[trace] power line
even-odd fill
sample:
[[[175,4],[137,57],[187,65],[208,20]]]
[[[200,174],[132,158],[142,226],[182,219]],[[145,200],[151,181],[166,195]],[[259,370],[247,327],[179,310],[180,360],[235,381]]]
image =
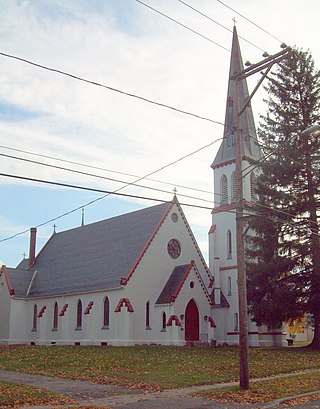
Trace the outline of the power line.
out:
[[[139,187],[164,193],[171,193],[164,190],[137,184],[136,182],[129,182],[124,181],[84,172],[79,171],[67,168],[54,165],[47,164],[42,162],[32,160],[4,154],[0,154],[2,156],[10,158],[24,161],[45,166],[80,174],[87,176],[95,177],[126,184],[114,192],[116,192],[130,185],[133,185]],[[78,207],[66,213],[39,225],[37,227],[44,225],[55,220],[59,219],[91,204],[107,196],[103,196],[100,198],[98,198],[84,205]],[[151,173],[154,173],[159,171],[190,156],[211,145],[221,139],[221,137],[211,143],[204,146],[167,165]],[[295,215],[270,206],[262,205],[257,202],[257,206],[268,209],[287,216],[294,217]],[[213,205],[220,204],[215,202],[211,200],[207,200],[202,198],[198,198],[188,195],[180,194],[180,196],[192,199],[200,200],[204,202],[212,203]],[[10,237],[11,238],[16,237],[16,235],[23,234],[29,231],[27,230]],[[139,179],[144,179],[147,177],[142,177]],[[289,224],[289,222],[285,222]]]
[[[0,173],[0,176],[22,180],[39,183],[69,188],[83,190],[92,192],[103,193],[106,195],[114,195],[124,197],[154,201],[163,203],[168,201],[152,197],[131,194],[125,193],[121,193],[118,191],[107,191],[109,190],[95,188],[84,186],[52,181],[48,180],[35,178],[19,175],[8,174],[4,173]],[[197,205],[193,204],[181,203],[182,205],[210,210],[212,210],[212,207]],[[48,223],[46,222],[38,225],[38,227]],[[85,206],[79,206],[79,210]],[[54,218],[49,221],[55,220]]]
[[[144,185],[138,184],[134,182],[129,182],[122,180],[107,177],[91,173],[81,171],[64,167],[37,161],[19,157],[11,155],[8,155],[0,153],[0,156],[9,158],[34,164],[48,167],[56,169],[74,173],[82,175],[101,179],[106,180],[113,182],[122,183],[128,186],[130,185],[159,192],[164,193],[171,193],[166,190],[153,187]],[[214,201],[201,198],[183,194],[180,193],[179,196],[188,198],[198,200],[204,201],[210,203]]]
[[[143,177],[139,178],[133,182],[127,183],[123,186],[117,189],[112,192],[108,192],[102,196],[91,201],[83,205],[69,211],[61,215],[40,224],[35,227],[40,227],[63,217],[71,214],[78,210],[86,207],[103,199],[108,196],[112,194],[117,194],[121,190],[128,186],[138,182],[143,179],[156,173],[161,171],[170,166],[181,161],[186,158],[212,145],[217,142],[220,138],[206,145],[201,147],[194,151],[185,155],[170,163],[156,170],[151,172]],[[0,242],[5,241],[26,233],[28,230],[24,231],[16,234],[4,239],[0,240]],[[0,174],[0,175],[9,177],[14,178],[14,175],[4,174]],[[32,180],[31,178],[27,178],[24,180]],[[18,179],[23,179],[23,177],[19,176]],[[59,184],[55,181],[56,185]],[[51,182],[46,182],[49,184]],[[63,186],[61,183],[60,186]],[[68,185],[64,186],[68,187]]]
[[[164,200],[152,197],[122,193],[100,189],[70,184],[57,182],[41,179],[32,178],[24,176],[10,174],[0,173],[0,176],[18,179],[28,181],[69,188],[88,191],[102,193],[106,195],[115,195],[119,196],[158,202],[163,203],[170,203]],[[212,207],[205,206],[188,203],[180,203],[180,205],[189,207],[202,209],[207,210],[212,210]],[[27,233],[30,230],[26,230],[10,237],[0,240],[0,242],[3,242],[18,236],[19,235]],[[297,227],[295,224],[282,220],[278,218],[278,222],[284,225],[290,225],[297,229]],[[51,219],[48,221],[40,224],[35,227],[40,227],[51,222],[56,220],[61,217]],[[251,216],[259,216],[258,212],[254,215],[251,213],[244,213],[244,215]],[[83,206],[81,206],[67,213],[69,214],[74,211],[83,208]],[[274,220],[274,217],[267,216],[263,215],[265,217]],[[233,210],[226,211],[230,213],[234,213],[236,212]],[[320,236],[317,232],[313,232],[318,236]],[[309,230],[313,231],[312,229]]]
[[[230,52],[230,50],[206,36],[195,30],[189,27],[175,19],[160,11],[143,2],[140,0],[135,0],[139,3],[150,9],[155,12],[170,20],[188,30],[206,40],[223,49],[228,52]]]
[[[257,161],[255,161],[255,163],[250,164],[245,168],[242,171],[242,173],[249,169],[251,169],[249,171],[242,176],[242,178],[244,178],[254,170],[259,167],[260,167],[261,163],[265,162],[269,157],[273,155],[284,146],[282,145],[278,146],[267,154],[262,157]],[[291,160],[293,162],[301,166],[305,169],[315,173],[316,175],[320,172],[306,166],[305,164],[298,161],[287,154],[285,154],[286,158]],[[284,144],[286,144],[298,135],[293,134],[292,136],[285,140]],[[257,145],[264,149],[268,147],[257,142]],[[280,152],[283,154],[284,156],[284,152]]]
[[[232,33],[233,31],[217,21],[207,15],[199,10],[193,7],[184,1],[182,0],[176,0],[179,1],[181,3],[207,19],[216,24],[222,28]],[[266,51],[264,50],[255,44],[243,37],[239,35],[238,37],[263,52]]]
[[[273,35],[271,33],[264,29],[262,27],[255,23],[251,20],[246,17],[220,0],[216,0],[220,3],[240,16],[267,34],[281,43],[284,43],[280,39]]]
[[[245,168],[242,171],[242,173],[249,169],[251,169],[241,177],[244,178],[254,170],[259,167],[261,163],[265,162],[270,156],[277,152],[280,148],[280,146],[277,146],[277,147],[266,155],[265,155],[259,159],[259,160],[252,164],[250,164]],[[254,138],[256,144],[263,149],[266,149],[266,146],[261,145],[256,138],[252,137],[253,138]],[[293,135],[284,142],[287,143],[291,141],[294,137],[296,135]]]
[[[115,92],[134,98],[165,108],[187,115],[216,124],[220,125],[225,126],[224,123],[196,114],[162,103],[140,96],[136,94],[131,93],[109,86],[95,81],[89,80],[67,72],[40,64],[31,61],[17,56],[1,52],[0,53],[2,56],[20,61],[31,65],[48,71],[57,73],[92,85],[101,87],[109,90]]]
[[[145,177],[140,176],[133,174],[109,169],[82,163],[81,162],[73,161],[52,156],[48,155],[41,154],[20,149],[6,146],[0,144],[0,148],[1,148],[22,153],[38,157],[55,160],[60,162],[67,163],[79,166],[103,171],[131,177],[138,178],[138,179],[142,178],[149,181],[161,184],[166,184],[173,187],[186,189],[203,193],[213,194],[213,192],[193,187],[178,184],[156,179]],[[218,138],[213,143],[221,140],[224,138]]]
[[[111,178],[106,177],[86,172],[78,171],[73,169],[62,167],[28,159],[16,157],[15,156],[2,154],[0,152],[0,156],[6,157],[10,158],[40,165],[53,168],[70,172],[83,175],[111,181],[125,184],[124,188],[125,187],[130,186],[134,186],[151,190],[163,193],[171,193],[165,190],[147,186],[138,184],[134,182],[128,182]],[[176,163],[194,154],[207,147],[212,145],[214,142],[210,143],[189,154],[157,170],[158,171],[166,167],[171,166],[171,164]],[[294,217],[295,215],[273,207],[257,203],[257,206],[275,211],[279,213],[283,214],[287,216]],[[210,203],[215,204],[214,201],[187,195],[179,194],[179,196],[202,201]]]

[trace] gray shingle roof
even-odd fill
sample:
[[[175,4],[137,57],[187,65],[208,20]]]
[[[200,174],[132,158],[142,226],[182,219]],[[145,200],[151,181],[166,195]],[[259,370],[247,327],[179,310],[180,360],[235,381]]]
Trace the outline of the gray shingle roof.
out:
[[[180,265],[175,267],[172,272],[156,302],[156,304],[166,304],[174,301],[174,299],[180,287],[183,283],[190,269],[190,263],[185,265]]]
[[[14,290],[14,295],[19,297],[20,296],[25,296],[26,294],[34,273],[34,271],[28,271],[18,268],[13,269],[11,268],[7,268],[7,269],[10,279],[11,284]]]
[[[59,233],[54,233],[38,255],[32,269],[38,271],[29,291],[29,296],[43,296],[56,295],[94,290],[116,288],[120,287],[120,281],[122,277],[126,277],[134,265],[146,244],[172,204],[165,203],[151,207]],[[16,275],[11,269],[10,276]]]
[[[17,265],[16,269],[18,269],[23,270],[28,269],[29,263],[29,259],[27,258],[28,259],[24,259]]]

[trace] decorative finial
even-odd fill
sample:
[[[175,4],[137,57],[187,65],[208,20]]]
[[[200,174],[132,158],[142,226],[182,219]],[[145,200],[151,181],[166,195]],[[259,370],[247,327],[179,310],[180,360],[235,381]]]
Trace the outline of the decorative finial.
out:
[[[84,226],[84,208],[82,208],[82,217],[81,226]]]
[[[23,259],[24,261],[26,257],[26,253],[24,251],[23,255]]]
[[[235,17],[232,19],[234,23],[234,27],[235,27],[237,22],[235,18]]]
[[[177,190],[175,186],[173,190],[175,197],[177,193]]]
[[[53,233],[56,233],[56,227],[57,227],[55,223],[53,226]]]

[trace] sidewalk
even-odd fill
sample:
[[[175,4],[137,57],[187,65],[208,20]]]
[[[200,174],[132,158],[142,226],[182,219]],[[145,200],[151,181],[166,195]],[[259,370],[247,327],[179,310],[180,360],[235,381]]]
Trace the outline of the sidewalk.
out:
[[[219,387],[229,385],[237,385],[237,382],[222,384],[196,386],[183,389],[176,389],[166,390],[162,392],[148,393],[138,390],[133,390],[113,385],[105,385],[97,384],[81,381],[75,381],[37,375],[31,375],[22,373],[0,370],[0,381],[7,381],[15,383],[28,385],[45,389],[55,393],[59,393],[67,396],[77,401],[79,406],[88,406],[105,407],[114,409],[185,409],[232,409],[239,408],[240,404],[226,404],[188,396],[192,393],[203,390],[213,389]],[[253,404],[241,405],[241,408],[272,408],[277,407],[283,400],[278,400],[272,403],[266,404]],[[295,408],[320,408],[320,395],[319,400],[311,402],[313,406],[295,406]],[[51,406],[43,406],[41,407],[33,407],[33,409],[47,409]],[[303,373],[317,372],[315,371],[304,371]],[[320,394],[320,390],[316,392]]]

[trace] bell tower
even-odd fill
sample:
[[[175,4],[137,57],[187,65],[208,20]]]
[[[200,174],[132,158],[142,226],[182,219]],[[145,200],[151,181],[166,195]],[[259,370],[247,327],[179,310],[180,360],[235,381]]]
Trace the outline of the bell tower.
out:
[[[224,127],[223,138],[220,146],[211,166],[214,176],[214,208],[212,212],[212,225],[209,232],[209,266],[215,278],[215,305],[214,318],[217,324],[216,332],[218,336],[217,342],[238,343],[239,331],[239,317],[237,277],[236,230],[236,208],[237,196],[235,166],[235,138],[238,125],[240,133],[240,146],[243,177],[242,182],[243,198],[245,202],[255,201],[253,186],[255,178],[254,171],[250,171],[252,161],[257,161],[263,157],[257,141],[256,132],[251,104],[247,105],[238,120],[238,112],[245,106],[249,96],[248,88],[246,79],[241,80],[237,85],[233,76],[244,70],[236,27],[234,27],[233,34],[230,65],[227,96]]]

